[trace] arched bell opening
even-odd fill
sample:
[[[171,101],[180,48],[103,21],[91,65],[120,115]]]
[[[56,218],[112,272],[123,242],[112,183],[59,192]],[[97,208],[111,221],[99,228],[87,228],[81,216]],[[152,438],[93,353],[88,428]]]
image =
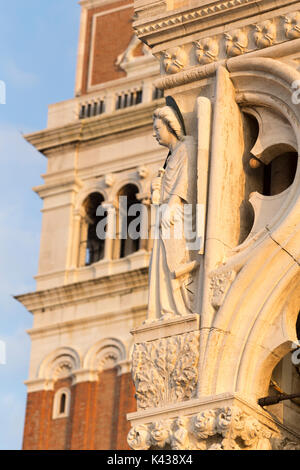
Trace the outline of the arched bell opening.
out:
[[[81,220],[80,246],[79,253],[79,266],[89,266],[103,259],[105,250],[105,233],[101,234],[101,238],[97,232],[97,225],[107,216],[107,212],[105,210],[101,210],[101,206],[104,201],[104,197],[99,192],[93,192],[85,200],[83,204],[83,214]]]
[[[141,205],[137,197],[139,190],[137,186],[133,184],[127,184],[122,187],[118,193],[118,205],[119,209],[118,214],[118,225],[120,232],[118,235],[119,243],[115,245],[118,252],[116,254],[116,258],[123,258],[138,251],[140,247],[141,217]]]

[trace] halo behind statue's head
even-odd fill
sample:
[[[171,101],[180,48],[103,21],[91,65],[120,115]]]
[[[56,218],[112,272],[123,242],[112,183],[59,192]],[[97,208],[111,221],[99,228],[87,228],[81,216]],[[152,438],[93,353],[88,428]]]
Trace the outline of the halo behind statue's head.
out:
[[[157,119],[161,119],[164,123],[169,129],[177,138],[178,140],[182,140],[184,136],[184,130],[177,114],[170,106],[164,106],[164,107],[156,109],[153,114],[153,120]]]

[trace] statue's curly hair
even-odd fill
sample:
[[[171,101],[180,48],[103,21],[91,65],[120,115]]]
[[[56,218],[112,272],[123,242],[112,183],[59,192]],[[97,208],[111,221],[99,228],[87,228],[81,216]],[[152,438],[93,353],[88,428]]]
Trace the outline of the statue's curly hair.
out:
[[[175,110],[169,106],[164,106],[164,107],[156,109],[153,114],[153,120],[157,119],[161,119],[169,129],[176,137],[179,140],[183,140],[184,135],[184,131],[183,129],[180,121]]]

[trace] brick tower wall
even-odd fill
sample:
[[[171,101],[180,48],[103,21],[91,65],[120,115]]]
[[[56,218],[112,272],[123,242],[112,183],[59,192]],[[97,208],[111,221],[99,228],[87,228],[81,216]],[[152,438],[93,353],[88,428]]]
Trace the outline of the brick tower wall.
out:
[[[118,56],[126,50],[133,36],[132,19],[134,11],[132,3],[127,0],[124,0],[88,10],[84,42],[84,51],[83,66],[80,72],[81,76],[81,95],[91,91],[89,88],[113,80],[121,78],[127,75],[116,63]],[[136,54],[142,55],[142,50],[140,47]]]
[[[83,382],[72,386],[69,380],[57,380],[53,391],[40,391],[28,393],[27,401],[23,445],[23,450],[124,450],[129,449],[127,442],[127,435],[131,426],[126,419],[126,414],[136,410],[136,401],[134,397],[134,388],[130,374],[117,375],[115,368],[100,373],[98,382]],[[61,387],[71,387],[71,403],[69,417],[52,419],[54,394]]]

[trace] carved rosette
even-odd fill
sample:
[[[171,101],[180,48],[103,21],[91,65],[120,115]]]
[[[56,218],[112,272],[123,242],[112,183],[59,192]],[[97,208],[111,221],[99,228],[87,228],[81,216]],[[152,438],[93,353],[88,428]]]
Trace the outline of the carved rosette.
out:
[[[184,68],[187,62],[188,57],[185,51],[182,47],[175,47],[169,49],[163,53],[162,61],[163,63],[164,70],[169,74],[173,74],[178,72]]]
[[[207,64],[217,60],[218,58],[219,50],[219,46],[217,40],[214,38],[205,38],[194,43],[195,47],[195,52],[197,59],[200,64]]]
[[[170,448],[173,450],[272,450],[271,440],[279,436],[274,431],[262,424],[253,416],[246,413],[236,406],[229,406],[229,407],[205,410],[193,416],[176,418],[133,427],[129,433],[128,438],[128,442],[131,448],[135,450],[141,450]],[[293,446],[300,445],[293,442]],[[284,447],[285,443],[281,446]]]
[[[283,16],[284,22],[284,26],[285,36],[289,39],[295,39],[300,37],[300,12],[296,11],[296,12],[289,13]]]
[[[133,379],[135,384],[138,409],[144,409],[163,406],[168,403],[181,402],[193,398],[195,394],[198,375],[197,369],[199,352],[199,331],[184,334],[144,343],[135,344],[133,354],[132,365]]]
[[[260,23],[256,25],[255,26],[254,40],[258,48],[262,48],[270,46],[274,44],[276,36],[276,27],[272,20],[267,20],[265,21]]]
[[[240,29],[235,29],[237,30],[234,30],[224,34],[226,47],[226,53],[228,57],[232,57],[237,56],[243,54],[247,51],[248,41],[247,33]]]

